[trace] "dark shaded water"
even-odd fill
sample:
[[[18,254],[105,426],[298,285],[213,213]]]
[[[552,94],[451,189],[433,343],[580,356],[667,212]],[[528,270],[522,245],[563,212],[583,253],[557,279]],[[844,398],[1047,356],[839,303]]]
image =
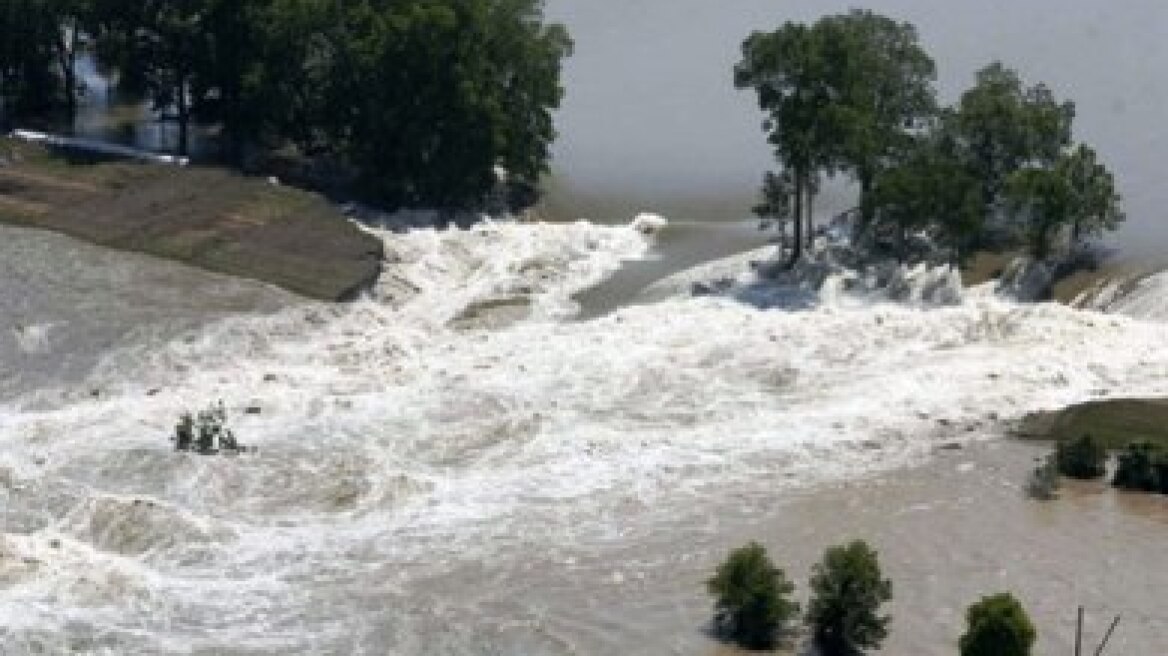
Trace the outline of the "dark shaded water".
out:
[[[757,220],[739,223],[701,222],[671,222],[659,236],[653,249],[645,259],[626,263],[620,270],[600,284],[574,296],[581,307],[580,318],[587,321],[638,301],[642,292],[654,283],[673,274],[709,261],[726,257],[757,248],[767,243],[768,233],[760,231]]]

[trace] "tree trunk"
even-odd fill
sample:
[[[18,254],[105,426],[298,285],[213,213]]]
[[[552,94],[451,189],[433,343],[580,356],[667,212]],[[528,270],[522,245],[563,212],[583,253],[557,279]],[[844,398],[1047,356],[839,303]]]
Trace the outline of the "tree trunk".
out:
[[[861,225],[865,226],[869,225],[874,217],[875,208],[872,202],[871,196],[874,184],[874,176],[872,172],[866,169],[861,169],[858,174],[860,187],[860,219]]]
[[[811,185],[807,185],[807,246],[809,250],[814,247],[814,214],[813,209],[814,205],[815,193]]]
[[[786,264],[788,270],[793,269],[801,258],[803,246],[803,206],[805,182],[805,176],[800,172],[796,172],[795,179],[795,191],[794,195],[795,201],[793,216],[794,234],[792,251]]]
[[[58,56],[58,62],[63,79],[67,112],[71,123],[75,117],[77,112],[76,52],[79,37],[77,25],[73,24],[69,40],[66,39],[66,34],[59,29],[57,31],[56,48]]]
[[[176,94],[176,103],[178,126],[179,130],[177,155],[184,157],[188,155],[189,145],[189,106],[187,95],[187,83],[185,73],[179,73]]]

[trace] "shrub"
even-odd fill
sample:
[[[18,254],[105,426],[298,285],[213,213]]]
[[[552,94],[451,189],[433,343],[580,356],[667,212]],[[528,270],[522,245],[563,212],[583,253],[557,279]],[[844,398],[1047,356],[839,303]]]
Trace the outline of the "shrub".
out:
[[[1106,472],[1107,451],[1089,435],[1085,434],[1079,438],[1068,442],[1060,442],[1056,449],[1058,469],[1059,473],[1070,478],[1089,480],[1101,478]]]
[[[983,598],[979,603],[971,606],[967,612],[967,631],[960,639],[960,656],[1029,656],[1036,637],[1036,632],[1026,612],[1019,602],[1009,592]]]
[[[1159,492],[1162,494],[1168,494],[1168,452],[1161,452],[1157,460],[1154,464],[1155,471],[1159,484]]]
[[[848,545],[830,548],[826,551],[823,561],[815,566],[810,584],[814,595],[809,605],[806,619],[813,629],[816,642],[825,656],[848,655],[859,653],[868,648],[878,648],[887,634],[888,616],[879,616],[877,612],[880,605],[892,598],[892,583],[881,576],[877,553],[864,541],[855,541]]]
[[[1154,444],[1144,442],[1130,444],[1125,452],[1120,455],[1117,469],[1113,481],[1114,486],[1122,489],[1152,492],[1162,489],[1157,474],[1157,464],[1164,457],[1158,454]]]
[[[1057,454],[1051,454],[1045,458],[1039,460],[1039,464],[1032,472],[1027,485],[1027,492],[1031,497],[1042,500],[1051,500],[1057,498],[1057,491],[1060,486],[1057,458]]]
[[[235,454],[246,452],[247,448],[240,445],[234,434],[227,426],[227,416],[224,404],[220,401],[201,411],[194,417],[189,413],[184,413],[176,424],[174,440],[176,450],[181,451],[194,452],[200,455]]]
[[[772,564],[763,546],[753,542],[733,551],[707,583],[709,593],[716,597],[715,614],[715,628],[722,637],[737,642],[747,648],[767,649],[773,646],[776,637],[799,612],[798,604],[788,598],[795,588],[786,578],[784,572]]]

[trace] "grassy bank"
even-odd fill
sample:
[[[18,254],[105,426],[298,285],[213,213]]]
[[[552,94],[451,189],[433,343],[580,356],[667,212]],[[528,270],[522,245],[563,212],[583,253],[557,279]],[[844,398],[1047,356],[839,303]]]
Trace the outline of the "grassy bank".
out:
[[[1024,419],[1018,431],[1019,435],[1027,439],[1050,440],[1070,440],[1088,433],[1106,448],[1114,450],[1122,449],[1132,442],[1152,442],[1168,450],[1168,399],[1111,399],[1074,405],[1059,411],[1033,414]]]
[[[59,153],[11,139],[0,139],[0,222],[55,231],[112,248],[137,251],[179,261],[213,271],[264,281],[311,298],[332,301],[351,298],[372,285],[381,271],[382,243],[354,226],[320,196],[217,169],[195,167],[181,168],[122,161],[100,161]]]

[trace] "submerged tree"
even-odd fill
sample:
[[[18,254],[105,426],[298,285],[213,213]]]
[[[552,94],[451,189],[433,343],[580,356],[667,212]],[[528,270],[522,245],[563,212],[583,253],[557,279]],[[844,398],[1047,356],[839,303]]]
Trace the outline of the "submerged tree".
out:
[[[967,630],[960,640],[960,656],[1030,656],[1036,637],[1036,632],[1026,612],[1019,602],[1008,592],[987,597],[967,610]]]
[[[1168,457],[1161,455],[1156,445],[1149,442],[1131,443],[1126,450],[1119,456],[1117,468],[1112,482],[1115,487],[1128,490],[1150,492],[1161,490],[1161,482],[1158,477],[1161,472],[1157,466],[1158,462],[1163,463],[1168,462]],[[1168,492],[1168,482],[1162,489]]]
[[[788,598],[795,588],[786,578],[784,572],[772,564],[763,546],[753,542],[732,552],[724,563],[719,566],[715,575],[707,582],[708,590],[716,599],[715,626],[722,635],[749,648],[770,648],[778,635],[799,612],[798,604]]]
[[[1059,473],[1072,478],[1088,480],[1100,478],[1106,473],[1107,451],[1091,435],[1085,434],[1078,438],[1067,442],[1061,442],[1057,445],[1056,452]]]
[[[882,578],[877,553],[864,541],[855,541],[848,545],[834,547],[827,550],[822,561],[814,567],[811,582],[813,597],[807,610],[806,620],[813,629],[816,642],[826,656],[849,656],[871,648],[878,648],[887,634],[887,626],[891,618],[877,614],[879,607],[892,598],[892,583]]]

